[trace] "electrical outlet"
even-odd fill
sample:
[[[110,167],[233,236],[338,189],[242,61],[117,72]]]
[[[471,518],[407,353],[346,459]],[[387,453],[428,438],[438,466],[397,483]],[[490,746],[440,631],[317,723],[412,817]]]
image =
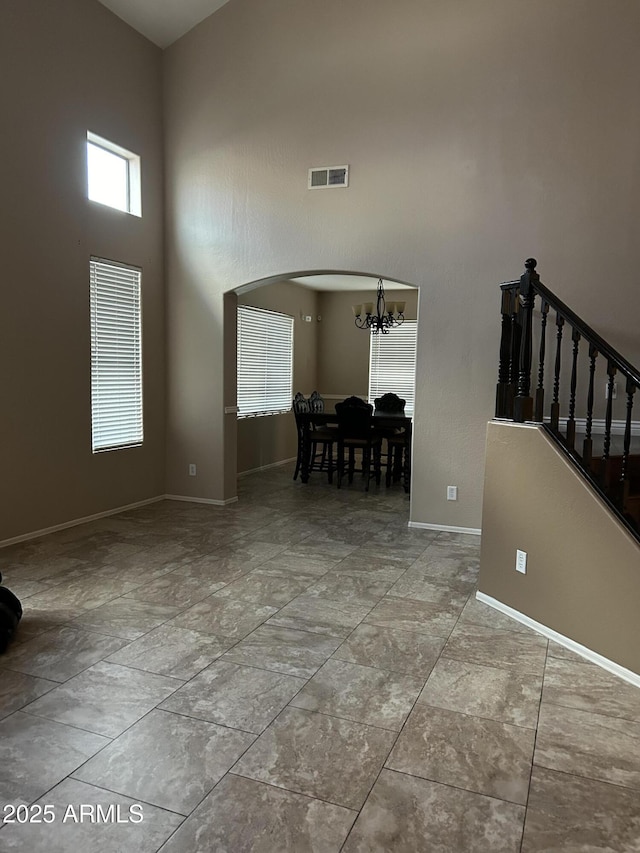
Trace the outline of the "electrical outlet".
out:
[[[612,399],[616,400],[617,396],[617,381],[614,381],[612,388]],[[609,395],[609,386],[608,381],[605,385],[605,399],[608,399]]]
[[[527,556],[527,552],[517,549],[516,554],[516,571],[526,575]]]
[[[192,463],[190,464],[189,465],[189,476],[196,476],[196,465]]]
[[[457,501],[457,486],[447,486],[447,501]]]

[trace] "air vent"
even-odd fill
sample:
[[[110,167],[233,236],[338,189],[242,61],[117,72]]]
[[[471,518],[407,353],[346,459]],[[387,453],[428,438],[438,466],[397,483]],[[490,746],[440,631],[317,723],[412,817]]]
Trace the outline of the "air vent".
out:
[[[309,169],[308,180],[308,189],[314,189],[344,187],[348,187],[348,178],[349,168],[347,164],[343,166],[323,167],[317,167]]]

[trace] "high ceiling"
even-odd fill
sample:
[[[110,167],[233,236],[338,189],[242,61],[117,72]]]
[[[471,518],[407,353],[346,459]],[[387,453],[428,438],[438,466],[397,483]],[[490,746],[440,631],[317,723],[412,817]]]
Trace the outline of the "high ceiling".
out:
[[[167,47],[203,20],[226,4],[230,0],[100,0],[100,2],[128,24],[161,48]],[[356,290],[376,292],[377,278],[361,275],[345,273],[317,274],[298,276],[290,279],[301,285],[317,291]],[[413,286],[402,283],[386,281],[386,288],[400,289]],[[258,283],[254,282],[239,289],[240,291],[253,289]],[[274,276],[272,280],[260,282],[262,284],[282,279]]]
[[[229,0],[99,0],[107,7],[123,20],[161,48],[165,48],[225,4]]]

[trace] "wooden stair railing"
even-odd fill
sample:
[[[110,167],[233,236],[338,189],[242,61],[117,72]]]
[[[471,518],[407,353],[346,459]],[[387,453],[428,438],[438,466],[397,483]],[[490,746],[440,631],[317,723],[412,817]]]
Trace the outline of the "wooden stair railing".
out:
[[[640,542],[640,423],[633,420],[634,395],[640,386],[640,372],[540,282],[536,259],[530,258],[525,263],[525,272],[521,278],[501,285],[502,324],[495,417],[520,422],[539,422]],[[614,409],[620,411],[622,402],[615,404],[618,376],[624,392],[624,417],[614,420]],[[597,389],[605,390],[604,418],[596,418],[600,402]],[[548,323],[551,318],[555,327],[555,346],[549,339]],[[547,363],[547,348],[555,351]],[[552,387],[550,401],[544,385]],[[537,384],[532,393],[532,372]]]

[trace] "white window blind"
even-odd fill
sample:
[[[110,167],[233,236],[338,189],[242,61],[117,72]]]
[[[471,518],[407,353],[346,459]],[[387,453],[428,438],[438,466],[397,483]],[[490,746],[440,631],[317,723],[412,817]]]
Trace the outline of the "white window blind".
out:
[[[406,401],[405,413],[412,415],[414,410],[417,339],[417,321],[405,320],[401,326],[394,328],[387,334],[370,335],[369,388],[369,402],[373,404],[375,399],[386,393],[394,393]]]
[[[143,440],[142,361],[141,350],[141,270],[97,258],[91,258],[90,265],[91,364],[92,448],[94,452],[141,444]]]
[[[293,367],[293,318],[283,314],[253,307],[240,305],[237,312],[237,395],[238,417],[244,417],[273,414],[290,411],[292,403]]]

